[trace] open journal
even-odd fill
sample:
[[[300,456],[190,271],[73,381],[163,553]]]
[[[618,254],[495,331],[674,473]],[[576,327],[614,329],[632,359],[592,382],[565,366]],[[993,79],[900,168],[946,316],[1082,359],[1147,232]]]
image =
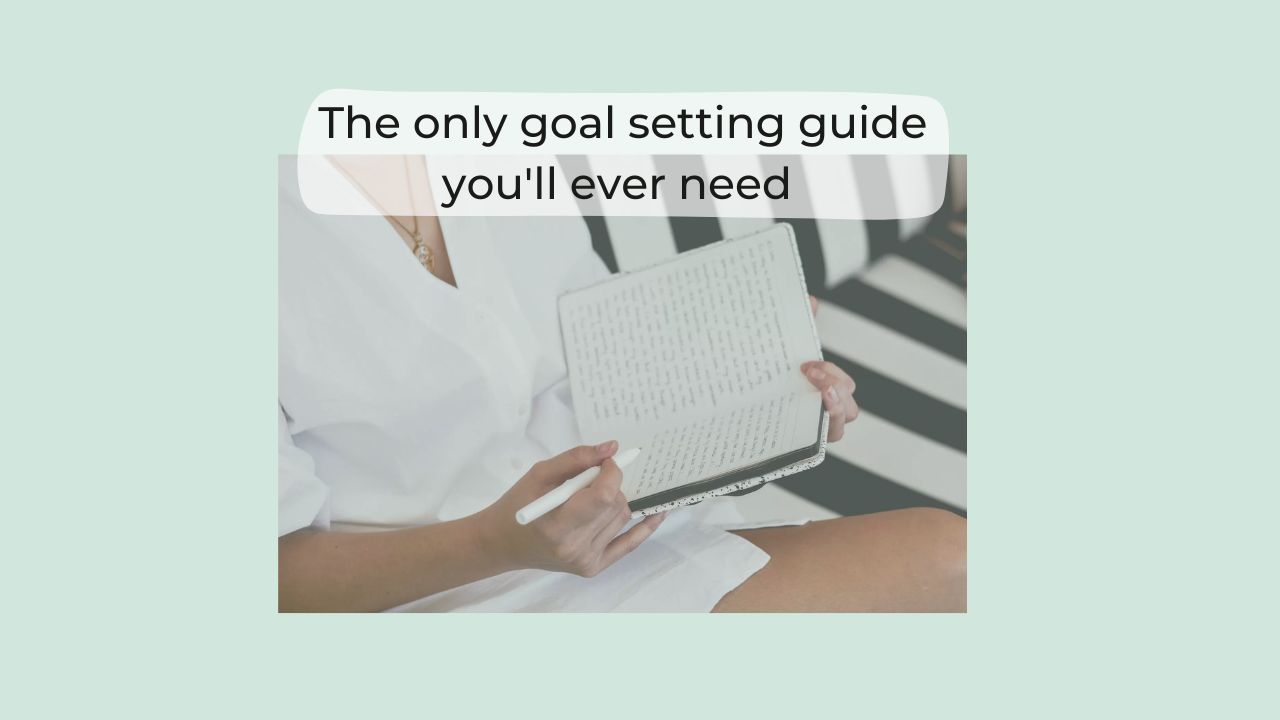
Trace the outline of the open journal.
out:
[[[622,489],[635,516],[650,514],[758,485],[820,464],[824,457],[827,419],[819,393],[800,372],[801,363],[822,358],[792,228],[780,223],[758,233],[688,251],[667,262],[618,276],[560,297],[559,311],[574,406],[583,440],[592,444],[617,438],[621,448],[642,447],[643,451],[625,472]]]

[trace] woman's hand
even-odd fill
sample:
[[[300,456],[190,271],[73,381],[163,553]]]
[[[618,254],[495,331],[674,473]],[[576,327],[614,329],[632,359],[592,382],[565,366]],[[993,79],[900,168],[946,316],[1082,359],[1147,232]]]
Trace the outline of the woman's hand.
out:
[[[845,425],[858,417],[859,410],[853,395],[856,385],[853,379],[845,372],[833,363],[824,361],[813,361],[802,364],[801,368],[810,382],[822,392],[823,402],[830,416],[828,441],[838,441],[843,437]]]
[[[620,488],[623,473],[611,459],[619,447],[615,440],[596,446],[579,446],[535,465],[506,493],[494,504],[479,513],[488,547],[511,569],[536,568],[593,577],[646,540],[662,522],[665,513],[647,517],[622,535],[618,534],[630,519],[630,511]],[[529,524],[522,526],[513,519],[518,510],[586,469],[599,465],[602,471],[590,485],[574,494],[566,503]]]
[[[616,441],[593,447],[579,447],[537,464],[493,505],[464,518],[398,530],[358,533],[297,531],[279,539],[279,608],[290,611],[362,611],[383,610],[515,569],[538,568],[593,576],[645,541],[662,521],[663,515],[650,516],[619,536],[630,515],[620,489],[622,473],[611,459],[617,449]],[[568,502],[526,526],[518,525],[514,516],[518,509],[584,470],[599,464],[603,470],[592,484],[572,496]]]
[[[828,441],[832,442],[842,439],[844,432],[844,426],[857,418],[859,409],[853,397],[856,385],[853,379],[845,372],[833,363],[822,361],[812,361],[802,364],[801,368],[811,383],[822,392],[824,405],[830,416]],[[818,309],[818,300],[810,294],[809,299],[812,314],[816,316]]]

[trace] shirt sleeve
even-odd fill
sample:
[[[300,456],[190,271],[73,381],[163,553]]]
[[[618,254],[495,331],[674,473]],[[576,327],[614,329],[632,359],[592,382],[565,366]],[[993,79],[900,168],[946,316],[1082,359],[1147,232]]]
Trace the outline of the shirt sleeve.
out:
[[[278,536],[282,536],[303,528],[312,527],[327,529],[329,523],[328,488],[315,473],[315,466],[312,457],[294,444],[283,410],[278,404]]]

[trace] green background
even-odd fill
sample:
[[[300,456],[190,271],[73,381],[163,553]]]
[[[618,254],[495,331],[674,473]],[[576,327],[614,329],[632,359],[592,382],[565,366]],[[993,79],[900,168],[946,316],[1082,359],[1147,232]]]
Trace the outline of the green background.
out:
[[[7,10],[2,288],[4,311],[4,700],[24,717],[127,711],[133,716],[493,716],[496,708],[531,716],[797,717],[826,710],[849,716],[1253,716],[1274,713],[1276,570],[1276,291],[1274,17],[1234,2],[1174,11],[1168,4],[1078,3],[1049,7],[908,3],[451,4],[68,5]],[[328,87],[400,90],[844,90],[932,95],[948,110],[954,151],[970,154],[971,225],[969,398],[970,610],[966,616],[703,616],[277,617],[274,543],[275,155],[292,152],[308,102]]]

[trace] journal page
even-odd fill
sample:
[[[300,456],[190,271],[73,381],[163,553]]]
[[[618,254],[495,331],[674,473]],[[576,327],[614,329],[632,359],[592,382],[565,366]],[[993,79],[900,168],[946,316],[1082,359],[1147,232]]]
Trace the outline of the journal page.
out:
[[[694,482],[713,478],[747,468],[799,449],[811,446],[817,441],[821,423],[821,398],[817,392],[794,393],[788,392],[764,400],[744,405],[685,424],[675,424],[649,437],[631,439],[631,446],[643,448],[641,455],[625,472],[622,490],[628,500],[634,500]]]
[[[584,442],[657,436],[666,430],[789,394],[816,394],[798,369],[803,362],[820,358],[797,252],[789,226],[778,225],[757,234],[684,253],[671,261],[618,277],[561,298],[560,315],[575,409]]]

